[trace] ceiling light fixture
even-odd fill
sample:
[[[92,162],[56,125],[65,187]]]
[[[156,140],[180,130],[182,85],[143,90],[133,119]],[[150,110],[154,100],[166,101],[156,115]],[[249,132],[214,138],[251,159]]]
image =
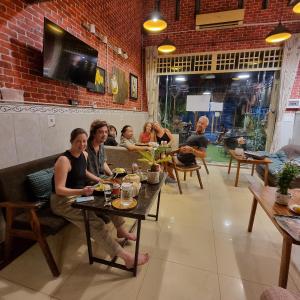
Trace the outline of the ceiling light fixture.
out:
[[[207,91],[203,92],[203,95],[211,95],[211,92],[210,91]]]
[[[300,0],[296,1],[296,2],[293,7],[293,12],[299,14],[300,14]]]
[[[150,13],[150,15],[146,19],[143,24],[143,27],[146,31],[154,33],[158,33],[161,32],[167,28],[167,23],[160,13],[159,10],[160,5],[160,1],[158,0],[156,0],[156,3],[154,11]]]
[[[186,81],[186,77],[182,76],[177,76],[179,77],[175,77],[175,80],[179,82],[185,82]]]
[[[247,79],[251,76],[248,74],[239,74],[237,77],[240,79]]]
[[[281,22],[275,27],[275,29],[270,32],[265,38],[266,42],[271,43],[279,43],[289,39],[291,37],[291,33],[287,28],[283,26]]]
[[[169,54],[175,51],[176,50],[176,46],[175,45],[172,41],[167,38],[158,46],[158,51],[161,53],[165,54]]]

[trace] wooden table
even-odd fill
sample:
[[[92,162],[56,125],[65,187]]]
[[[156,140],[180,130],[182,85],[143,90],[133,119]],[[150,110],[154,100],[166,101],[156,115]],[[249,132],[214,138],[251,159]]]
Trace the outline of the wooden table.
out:
[[[254,196],[252,206],[248,227],[248,232],[252,232],[253,224],[257,207],[257,203],[259,203],[267,215],[281,234],[283,238],[280,269],[279,280],[279,286],[285,288],[287,287],[290,259],[291,254],[292,244],[296,244],[299,245],[300,243],[292,238],[289,233],[285,231],[279,226],[274,217],[275,214],[284,215],[295,215],[293,212],[289,210],[287,206],[280,205],[275,202],[276,190],[278,189],[275,187],[263,186],[258,184],[250,185],[249,189]],[[295,203],[300,204],[300,189],[290,190],[292,197],[290,204]]]
[[[96,262],[121,269],[132,272],[135,277],[137,273],[137,266],[139,250],[140,237],[141,225],[141,221],[146,219],[147,216],[152,217],[157,221],[159,213],[160,199],[161,189],[165,181],[167,175],[163,172],[160,176],[160,182],[157,184],[151,184],[143,183],[137,198],[138,205],[132,210],[117,210],[112,207],[104,207],[104,196],[97,196],[93,201],[77,203],[76,202],[71,206],[82,210],[85,225],[87,245],[88,246],[89,264]],[[89,216],[88,211],[101,212],[107,214],[116,215],[128,218],[136,219],[133,229],[137,223],[137,236],[135,250],[135,259],[133,269],[127,269],[125,265],[119,264],[115,262],[117,258],[116,256],[110,261],[98,258],[93,256],[90,233]],[[156,214],[149,214],[150,209],[157,197]]]
[[[248,158],[246,156],[242,155],[237,155],[234,150],[229,150],[230,156],[231,156],[230,159],[228,170],[228,174],[230,174],[231,167],[232,163],[232,161],[234,158],[237,162],[237,170],[235,182],[235,187],[237,187],[239,179],[240,167],[241,164],[252,164],[252,167],[251,176],[253,176],[254,172],[255,165],[260,164],[265,164],[264,181],[265,185],[269,184],[268,183],[268,173],[269,171],[268,164],[273,162],[272,161],[271,159],[265,158],[260,160],[256,159]]]

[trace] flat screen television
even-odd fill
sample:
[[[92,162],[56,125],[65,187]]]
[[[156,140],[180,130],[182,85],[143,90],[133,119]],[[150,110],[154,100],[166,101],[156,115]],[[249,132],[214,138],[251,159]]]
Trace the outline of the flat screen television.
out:
[[[44,20],[44,32],[43,55],[43,75],[46,77],[67,82],[70,82],[87,88],[87,85],[95,82],[95,78],[98,55],[98,51],[88,45],[46,18]]]

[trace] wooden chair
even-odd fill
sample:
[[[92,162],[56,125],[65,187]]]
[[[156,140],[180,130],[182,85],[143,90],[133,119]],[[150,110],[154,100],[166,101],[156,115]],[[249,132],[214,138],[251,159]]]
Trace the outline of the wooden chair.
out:
[[[171,152],[170,154],[172,158],[172,162],[169,163],[169,166],[174,169],[180,194],[182,194],[182,189],[178,172],[183,172],[184,174],[184,182],[186,179],[186,173],[189,172],[190,172],[190,174],[195,171],[197,175],[199,183],[201,189],[203,189],[203,186],[200,174],[201,165],[196,164],[189,166],[183,166],[176,164],[175,156],[176,156],[179,151],[178,149],[176,150]]]

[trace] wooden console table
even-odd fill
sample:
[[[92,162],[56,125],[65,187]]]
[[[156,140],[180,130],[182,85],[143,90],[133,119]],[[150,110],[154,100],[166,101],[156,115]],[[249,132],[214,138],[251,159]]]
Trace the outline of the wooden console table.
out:
[[[268,181],[268,173],[269,171],[268,164],[273,162],[270,159],[266,158],[260,160],[256,159],[246,158],[245,156],[237,155],[234,150],[229,150],[230,156],[231,156],[230,159],[228,170],[228,174],[230,174],[231,167],[232,163],[232,161],[234,158],[237,162],[237,170],[235,182],[235,187],[237,187],[239,179],[240,167],[241,164],[252,164],[252,167],[251,176],[253,176],[254,172],[255,165],[260,164],[265,164],[264,181],[265,185],[267,185]]]
[[[258,184],[249,185],[249,189],[254,196],[252,206],[248,227],[248,232],[252,232],[253,225],[257,206],[257,203],[259,203],[267,215],[281,234],[283,238],[280,269],[279,280],[279,286],[285,288],[287,287],[289,269],[292,244],[300,245],[300,243],[291,237],[290,234],[283,230],[276,221],[274,217],[276,214],[289,216],[290,215],[296,215],[289,210],[287,206],[280,205],[275,203],[276,191],[276,187],[263,186]],[[290,190],[292,197],[291,203],[295,203],[300,204],[300,189],[293,189],[295,190]]]

